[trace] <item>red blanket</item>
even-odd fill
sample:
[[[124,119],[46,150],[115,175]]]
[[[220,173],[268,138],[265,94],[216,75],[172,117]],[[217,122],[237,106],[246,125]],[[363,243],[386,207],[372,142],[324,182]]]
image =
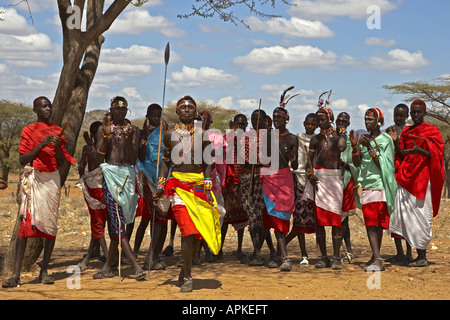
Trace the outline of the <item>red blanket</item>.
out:
[[[444,144],[441,133],[437,127],[424,122],[416,127],[407,127],[402,130],[400,141],[400,148],[405,149],[410,149],[414,147],[413,141],[421,148],[431,153],[429,159],[419,154],[414,154],[406,155],[400,163],[395,176],[398,184],[404,188],[418,199],[424,199],[429,181],[431,185],[431,192],[433,211],[433,217],[438,214],[444,180],[444,169],[443,154]]]
[[[22,128],[21,139],[19,149],[19,154],[25,154],[33,150],[41,143],[44,138],[50,134],[55,136],[61,133],[62,128],[54,124],[41,122],[36,122]],[[37,156],[32,162],[32,167],[33,167],[41,171],[50,172],[56,171],[58,167],[54,145],[53,142],[42,149]],[[65,147],[66,141],[63,134],[60,146],[62,153],[67,161],[74,165],[76,159],[69,155]]]

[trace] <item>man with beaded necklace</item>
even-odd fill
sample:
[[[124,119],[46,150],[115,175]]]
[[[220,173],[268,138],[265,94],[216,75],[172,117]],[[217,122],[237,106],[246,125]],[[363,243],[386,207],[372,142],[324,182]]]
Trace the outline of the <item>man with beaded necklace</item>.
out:
[[[112,277],[111,266],[119,245],[119,241],[121,241],[121,245],[134,270],[136,280],[145,280],[147,274],[138,264],[127,239],[125,229],[125,225],[133,222],[136,210],[138,196],[135,190],[135,170],[132,166],[136,165],[140,140],[140,132],[138,128],[132,125],[125,117],[128,110],[128,104],[125,98],[120,96],[112,98],[111,102],[110,113],[106,114],[97,132],[97,152],[99,159],[104,157],[105,162],[100,165],[104,174],[103,183],[103,190],[105,203],[108,208],[108,229],[111,240],[110,248],[106,262],[102,269],[94,275],[94,279],[99,279]],[[116,200],[119,205],[116,207]]]
[[[307,166],[307,177],[310,183],[306,185],[304,196],[314,200],[314,204],[316,208],[316,236],[321,253],[321,259],[315,266],[318,268],[330,267],[330,262],[327,256],[325,226],[332,226],[333,260],[331,264],[331,269],[341,269],[342,265],[340,261],[340,249],[342,241],[341,208],[342,209],[343,192],[341,170],[339,165],[340,157],[340,153],[346,149],[346,137],[345,133],[338,134],[332,125],[334,119],[334,115],[330,108],[319,106],[319,110],[316,113],[320,130],[320,134],[312,137],[310,143],[309,158],[314,159],[311,164],[314,168],[314,173]],[[315,195],[312,188],[316,189]]]
[[[180,272],[179,279],[181,292],[191,292],[193,288],[193,281],[191,273],[193,259],[198,251],[201,239],[204,239],[214,254],[219,252],[221,244],[221,236],[219,219],[220,214],[216,207],[217,203],[212,192],[212,181],[211,177],[212,163],[206,162],[203,153],[210,143],[209,138],[204,139],[204,129],[200,126],[196,126],[194,121],[198,115],[195,100],[189,96],[184,96],[176,103],[176,112],[179,117],[179,121],[175,126],[164,133],[164,154],[158,181],[156,200],[164,194],[172,199],[172,211],[181,233],[181,248],[183,259],[183,266]],[[169,163],[173,163],[171,177],[166,180],[169,170]]]

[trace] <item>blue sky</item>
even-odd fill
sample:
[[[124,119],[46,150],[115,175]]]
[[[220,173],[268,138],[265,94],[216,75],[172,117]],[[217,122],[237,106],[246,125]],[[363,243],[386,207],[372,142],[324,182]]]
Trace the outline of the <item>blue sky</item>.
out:
[[[301,93],[286,106],[292,115],[288,128],[293,134],[304,130],[302,123],[306,114],[317,110],[317,100],[320,93],[332,89],[331,107],[336,116],[340,111],[346,111],[352,116],[351,127],[355,129],[363,128],[363,113],[370,107],[379,107],[385,114],[386,126],[392,124],[392,111],[395,105],[402,102],[402,96],[392,95],[381,87],[411,81],[433,81],[441,76],[450,74],[448,59],[450,55],[449,23],[450,2],[445,0],[292,0],[293,6],[287,6],[278,1],[275,9],[270,6],[261,8],[266,12],[280,15],[278,19],[266,19],[249,15],[247,11],[238,8],[234,11],[250,25],[250,31],[241,25],[223,22],[216,18],[205,19],[201,18],[178,19],[177,14],[188,13],[194,0],[151,0],[140,9],[129,5],[106,33],[97,75],[91,88],[87,109],[107,109],[111,98],[117,94],[127,97],[132,113],[130,118],[142,117],[148,105],[155,102],[161,104],[164,78],[164,50],[166,43],[170,42],[171,56],[167,73],[166,104],[188,94],[199,100],[203,100],[250,114],[262,98],[262,107],[270,116],[277,105],[281,92],[289,86],[296,86],[292,93]],[[30,104],[36,96],[44,95],[53,98],[61,68],[61,31],[55,0],[28,0],[32,10],[33,24],[31,20],[26,3],[15,0],[0,0],[0,11],[4,11],[0,25],[0,98]],[[368,28],[368,22],[379,23],[375,29]],[[373,11],[367,8],[379,9],[380,15],[375,17]]]

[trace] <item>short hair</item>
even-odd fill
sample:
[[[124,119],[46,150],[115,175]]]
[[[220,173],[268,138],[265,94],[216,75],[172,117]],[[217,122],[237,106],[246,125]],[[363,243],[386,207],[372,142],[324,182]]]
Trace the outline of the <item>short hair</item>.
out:
[[[258,113],[259,110],[260,112],[260,116],[261,118],[265,118],[267,114],[266,113],[264,110],[260,109],[257,109],[253,111],[252,114],[252,115],[256,113]]]
[[[405,109],[408,113],[409,112],[409,108],[406,104],[402,103],[398,104],[397,104],[394,109],[394,113],[397,109],[401,108]]]
[[[98,128],[102,125],[102,122],[100,121],[94,121],[90,126],[89,131],[92,137],[93,136],[97,133]]]
[[[146,114],[149,114],[151,111],[156,110],[161,110],[162,112],[162,107],[158,104],[154,103],[152,104],[151,104],[148,106]]]
[[[43,96],[41,96],[37,98],[33,101],[33,110],[35,110],[37,108],[38,104],[41,100],[46,100],[50,101],[47,97]]]
[[[233,121],[234,122],[235,122],[240,118],[244,119],[247,123],[248,121],[247,117],[243,114],[238,114],[234,116]]]
[[[308,119],[313,118],[317,123],[317,114],[315,113],[310,113],[306,115],[304,121],[308,121]]]

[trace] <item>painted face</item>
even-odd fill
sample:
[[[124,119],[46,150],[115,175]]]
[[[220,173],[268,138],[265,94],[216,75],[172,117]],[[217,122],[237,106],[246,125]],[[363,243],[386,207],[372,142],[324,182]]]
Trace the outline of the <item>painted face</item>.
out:
[[[394,110],[394,123],[398,126],[402,126],[405,124],[406,120],[408,117],[408,112],[405,108],[399,107]]]
[[[189,123],[193,122],[195,117],[196,111],[196,107],[188,100],[183,100],[183,101],[177,109],[176,112],[179,116],[181,121],[185,123]]]
[[[317,115],[318,125],[320,129],[328,129],[330,125],[331,125],[327,115],[323,113],[317,113]]]
[[[341,128],[345,128],[345,129],[349,126],[350,122],[347,116],[343,115],[339,115],[336,120],[336,127],[337,129]]]
[[[43,119],[41,120],[47,121],[49,120],[52,114],[52,110],[53,110],[51,102],[47,99],[42,99],[38,101],[36,108],[34,108],[34,110],[38,117],[38,119]]]
[[[365,117],[365,122],[366,130],[369,132],[373,132],[378,126],[378,119],[376,115],[369,111],[370,112],[366,112]]]
[[[414,125],[418,125],[422,123],[424,121],[424,117],[426,114],[426,112],[421,106],[417,105],[413,105],[411,108],[410,114],[412,119],[414,123]]]

